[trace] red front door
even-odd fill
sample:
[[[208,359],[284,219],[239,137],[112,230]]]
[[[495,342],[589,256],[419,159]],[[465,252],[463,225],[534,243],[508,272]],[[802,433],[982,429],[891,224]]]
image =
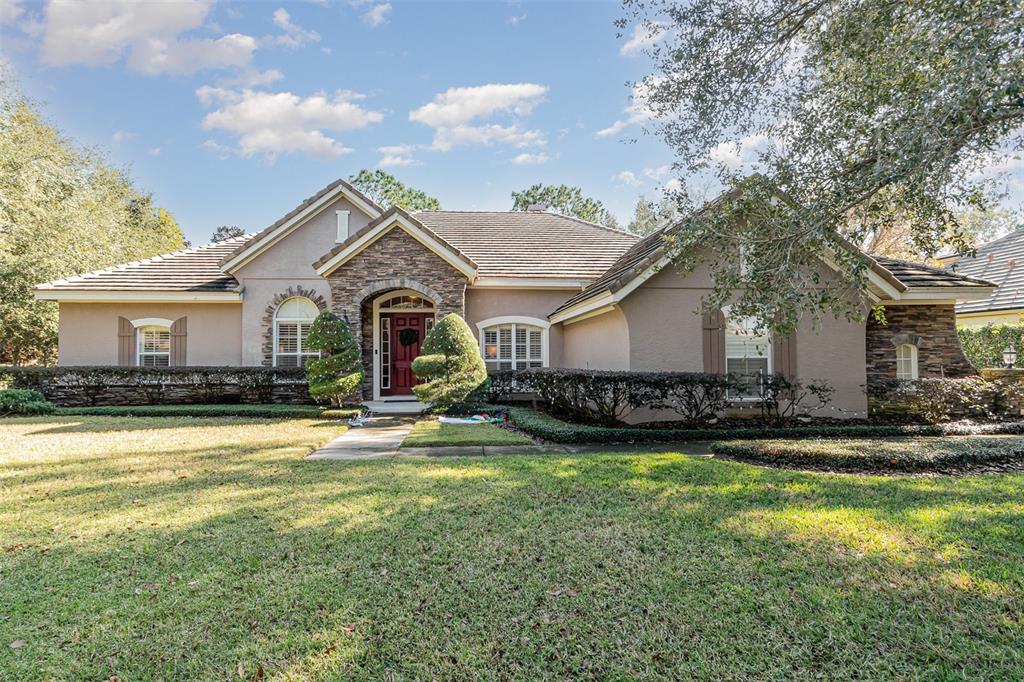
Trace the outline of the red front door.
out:
[[[412,369],[412,362],[420,353],[420,348],[427,331],[427,319],[433,319],[433,313],[381,313],[382,330],[388,329],[387,338],[382,333],[382,365],[388,365],[389,372],[382,367],[381,388],[380,392],[382,396],[412,395],[412,387],[418,383]]]

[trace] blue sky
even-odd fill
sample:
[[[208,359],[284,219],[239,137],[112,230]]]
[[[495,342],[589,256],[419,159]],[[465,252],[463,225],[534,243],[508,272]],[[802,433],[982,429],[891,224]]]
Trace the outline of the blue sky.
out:
[[[509,209],[511,192],[537,182],[575,184],[602,201],[625,223],[640,192],[653,198],[670,179],[671,153],[658,138],[643,133],[644,111],[631,106],[629,82],[641,78],[650,66],[631,33],[619,38],[612,22],[622,14],[618,3],[406,2],[371,0],[230,3],[199,0],[136,3],[123,1],[37,4],[20,0],[0,0],[0,50],[24,92],[40,102],[48,119],[80,143],[100,147],[175,216],[190,240],[202,244],[218,224],[237,224],[251,231],[265,227],[328,182],[366,168],[384,167],[404,181],[439,198],[446,209]],[[1010,160],[1017,206],[1022,185],[1019,160]]]

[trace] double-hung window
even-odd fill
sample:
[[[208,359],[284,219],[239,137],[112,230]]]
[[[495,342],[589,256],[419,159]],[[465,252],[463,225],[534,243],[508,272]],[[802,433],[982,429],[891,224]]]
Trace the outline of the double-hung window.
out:
[[[896,372],[898,380],[909,381],[915,381],[919,378],[918,365],[918,350],[916,345],[908,343],[899,345],[896,349]]]
[[[137,329],[137,365],[141,367],[170,367],[170,329],[165,327],[148,326]]]
[[[522,323],[508,323],[489,326],[482,328],[482,347],[485,363],[489,371],[531,368],[545,366],[544,339],[545,330],[538,326]]]
[[[727,318],[725,338],[726,372],[736,377],[741,384],[739,388],[729,392],[735,397],[743,399],[758,398],[760,391],[760,387],[771,371],[771,339],[766,330],[758,330],[754,318],[743,318],[737,319]]]

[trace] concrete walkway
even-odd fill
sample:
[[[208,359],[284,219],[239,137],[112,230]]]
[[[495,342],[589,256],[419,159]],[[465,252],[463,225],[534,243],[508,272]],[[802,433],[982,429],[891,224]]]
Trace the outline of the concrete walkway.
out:
[[[346,432],[312,453],[306,458],[314,460],[347,460],[377,458],[397,455],[401,444],[411,431],[416,419],[415,417],[404,418],[394,417],[378,417],[367,420],[367,426],[349,428]]]

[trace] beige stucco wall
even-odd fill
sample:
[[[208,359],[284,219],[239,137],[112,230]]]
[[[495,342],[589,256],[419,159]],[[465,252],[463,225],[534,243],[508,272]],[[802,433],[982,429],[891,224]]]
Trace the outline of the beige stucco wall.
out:
[[[241,303],[60,303],[59,308],[58,365],[118,365],[118,317],[124,317],[133,320],[143,318],[161,318],[173,320],[187,315],[187,364],[210,366],[239,365],[241,360]]]
[[[654,276],[621,302],[620,306],[627,322],[629,343],[629,369],[645,371],[703,371],[702,325],[699,311],[702,299],[709,293],[711,281],[706,270],[698,270],[689,276],[682,276],[674,270],[666,269]],[[809,318],[801,321],[796,334],[798,378],[802,381],[825,380],[835,389],[832,402],[834,416],[863,416],[866,411],[865,324],[832,318],[824,319],[816,330]]]
[[[604,314],[567,325],[555,325],[563,328],[563,359],[565,367],[588,369],[623,370],[629,369],[629,359],[630,337],[627,321],[622,311],[617,308]]]
[[[241,360],[243,365],[261,365],[263,357],[264,315],[274,296],[294,286],[314,291],[330,303],[330,288],[325,280],[316,273],[312,264],[337,244],[337,210],[348,210],[350,233],[363,228],[371,219],[346,199],[340,198],[325,207],[272,246],[234,273],[243,289],[243,302],[241,320]]]
[[[507,316],[525,316],[547,321],[547,316],[560,305],[579,291],[573,290],[556,289],[540,290],[496,289],[477,289],[469,288],[466,293],[465,318],[479,342],[479,331],[476,323],[492,318]],[[561,325],[552,325],[549,329],[549,366],[563,366],[563,337]]]

